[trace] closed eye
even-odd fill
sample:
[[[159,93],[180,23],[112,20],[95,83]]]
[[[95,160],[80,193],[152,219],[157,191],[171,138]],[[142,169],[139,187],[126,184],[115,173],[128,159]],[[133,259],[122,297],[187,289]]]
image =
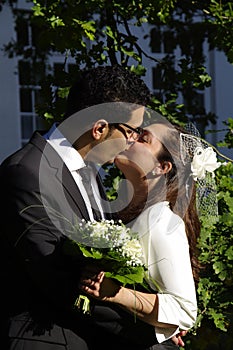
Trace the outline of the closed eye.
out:
[[[140,142],[149,143],[150,142],[150,138],[148,133],[146,132],[148,131],[144,131],[142,135],[140,135],[138,141]]]

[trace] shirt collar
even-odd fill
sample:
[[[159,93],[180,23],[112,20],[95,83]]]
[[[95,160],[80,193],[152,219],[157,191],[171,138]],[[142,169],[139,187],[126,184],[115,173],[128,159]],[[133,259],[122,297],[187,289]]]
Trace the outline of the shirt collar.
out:
[[[45,140],[46,139],[59,155],[66,165],[68,169],[72,172],[72,171],[76,171],[86,165],[81,155],[62,134],[58,128],[57,129],[58,123],[54,123],[52,127],[50,129],[44,136]]]

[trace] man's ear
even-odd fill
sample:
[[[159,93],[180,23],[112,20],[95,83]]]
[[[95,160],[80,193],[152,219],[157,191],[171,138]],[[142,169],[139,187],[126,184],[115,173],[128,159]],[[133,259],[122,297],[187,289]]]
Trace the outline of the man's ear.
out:
[[[100,140],[103,136],[104,134],[105,136],[108,131],[108,122],[106,120],[102,119],[96,121],[92,128],[92,135],[95,140]]]

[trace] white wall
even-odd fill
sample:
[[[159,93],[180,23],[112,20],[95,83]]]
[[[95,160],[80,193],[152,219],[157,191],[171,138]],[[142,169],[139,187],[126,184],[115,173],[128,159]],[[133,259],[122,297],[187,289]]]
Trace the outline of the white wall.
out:
[[[214,51],[209,53],[209,73],[212,77],[212,85],[210,89],[208,94],[206,95],[209,106],[209,111],[214,112],[218,118],[216,124],[209,127],[209,129],[218,130],[226,129],[226,125],[223,124],[223,121],[225,121],[229,118],[233,118],[233,65],[228,62],[225,54],[218,51]],[[207,138],[210,142],[215,143],[223,140],[226,133],[226,131],[221,131],[214,134],[207,135]],[[222,148],[222,147],[218,150],[229,157],[233,158],[233,153],[232,149]]]
[[[20,147],[20,127],[19,112],[18,79],[16,72],[17,61],[14,59],[8,59],[2,50],[2,46],[15,36],[14,29],[14,24],[11,9],[7,5],[3,5],[3,9],[0,13],[0,49],[1,47],[0,56],[0,162],[7,156],[16,150]]]

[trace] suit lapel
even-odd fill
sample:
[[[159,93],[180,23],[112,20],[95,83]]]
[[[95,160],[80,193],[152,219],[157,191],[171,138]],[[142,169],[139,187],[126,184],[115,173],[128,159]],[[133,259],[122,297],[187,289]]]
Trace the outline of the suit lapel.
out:
[[[68,196],[72,198],[73,201],[78,208],[83,217],[86,221],[90,220],[86,206],[80,191],[71,174],[64,162],[53,148],[43,137],[39,132],[35,132],[32,137],[30,141],[33,145],[40,149],[42,154],[41,163],[47,163],[51,169],[51,173],[53,172],[55,176],[60,183],[62,188],[66,190]]]

